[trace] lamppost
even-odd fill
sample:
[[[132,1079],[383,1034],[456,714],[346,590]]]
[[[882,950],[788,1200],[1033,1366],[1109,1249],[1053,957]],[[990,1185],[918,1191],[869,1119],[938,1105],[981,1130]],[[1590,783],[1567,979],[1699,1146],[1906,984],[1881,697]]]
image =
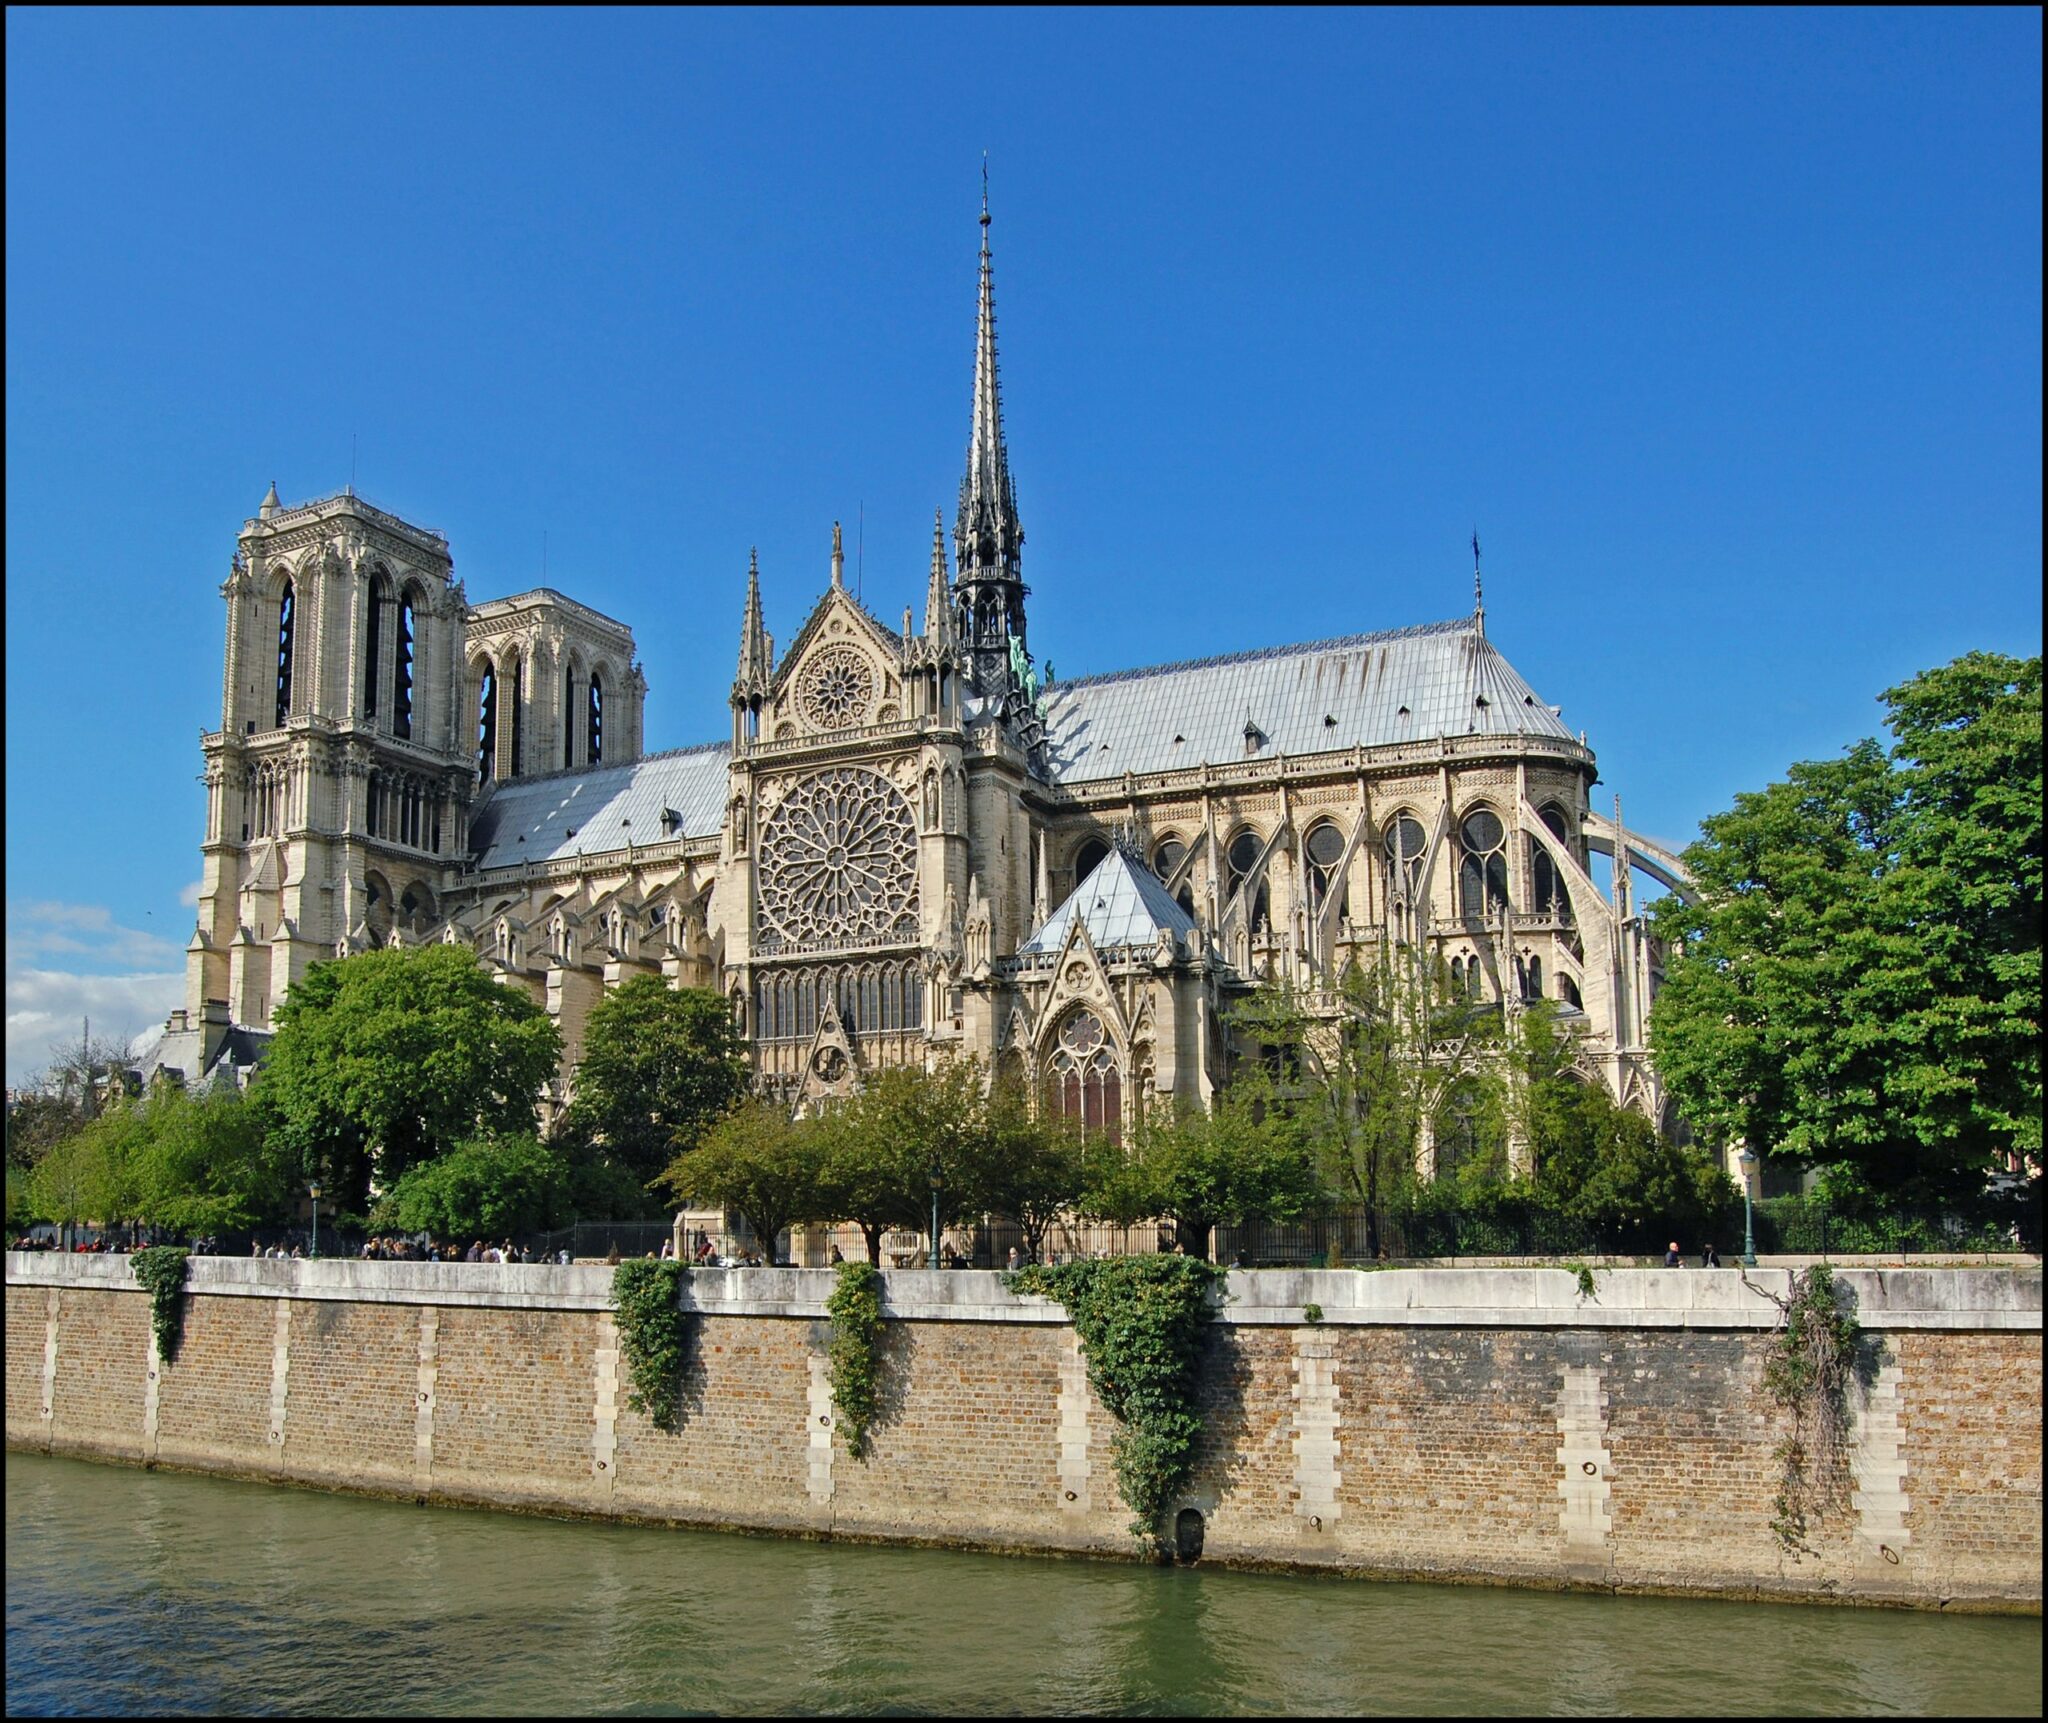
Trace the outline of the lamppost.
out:
[[[1753,1237],[1752,1200],[1752,1183],[1759,1156],[1745,1142],[1736,1157],[1743,1170],[1743,1190],[1745,1213],[1745,1230],[1743,1260],[1744,1266],[1752,1268],[1757,1266]]]
[[[928,1265],[936,1271],[939,1266],[939,1197],[942,1186],[942,1179],[938,1170],[934,1169],[930,1176],[931,1202],[931,1239]]]
[[[309,1191],[312,1201],[312,1223],[310,1256],[314,1258],[318,1257],[318,1203],[321,1193],[321,1186],[317,1180],[310,1183]]]

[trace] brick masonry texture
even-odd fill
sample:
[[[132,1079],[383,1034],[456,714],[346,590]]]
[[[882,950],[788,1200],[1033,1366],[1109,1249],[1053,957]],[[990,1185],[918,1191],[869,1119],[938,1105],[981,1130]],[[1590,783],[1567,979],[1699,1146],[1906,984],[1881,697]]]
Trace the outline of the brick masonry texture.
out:
[[[680,1430],[664,1433],[626,1404],[631,1382],[608,1358],[614,1327],[582,1280],[447,1275],[436,1281],[348,1274],[219,1277],[187,1298],[182,1345],[157,1382],[155,1439],[148,1434],[148,1299],[107,1268],[23,1268],[11,1257],[6,1316],[9,1445],[413,1497],[800,1533],[1137,1555],[1114,1480],[1111,1419],[1073,1377],[1073,1333],[1055,1311],[951,1282],[923,1294],[907,1279],[881,1342],[882,1409],[861,1462],[812,1386],[830,1339],[808,1281],[739,1283],[783,1290],[750,1306],[706,1280],[688,1330]],[[1199,1395],[1205,1430],[1183,1502],[1204,1516],[1204,1559],[1499,1582],[2038,1610],[2041,1591],[2041,1332],[2007,1286],[1987,1283],[1980,1329],[1949,1293],[1935,1325],[1870,1330],[1866,1373],[1874,1385],[1855,1476],[1794,1560],[1771,1534],[1780,1418],[1761,1389],[1767,1329],[1634,1325],[1625,1315],[1550,1326],[1378,1316],[1313,1326],[1257,1314],[1287,1300],[1233,1302],[1207,1336]],[[58,1333],[48,1418],[43,1415],[52,1305]],[[1501,1280],[1475,1308],[1511,1310],[1513,1287]]]

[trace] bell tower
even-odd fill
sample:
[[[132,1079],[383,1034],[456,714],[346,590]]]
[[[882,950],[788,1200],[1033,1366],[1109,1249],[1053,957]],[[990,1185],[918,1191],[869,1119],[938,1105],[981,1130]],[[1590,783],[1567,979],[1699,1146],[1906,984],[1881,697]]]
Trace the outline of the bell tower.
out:
[[[197,929],[190,944],[184,1029],[268,1028],[278,1001],[311,963],[345,950],[420,934],[439,919],[438,900],[464,849],[474,777],[461,677],[464,600],[444,538],[365,503],[351,491],[300,506],[282,506],[274,484],[242,531],[223,591],[228,613],[221,729],[202,738],[208,799]]]

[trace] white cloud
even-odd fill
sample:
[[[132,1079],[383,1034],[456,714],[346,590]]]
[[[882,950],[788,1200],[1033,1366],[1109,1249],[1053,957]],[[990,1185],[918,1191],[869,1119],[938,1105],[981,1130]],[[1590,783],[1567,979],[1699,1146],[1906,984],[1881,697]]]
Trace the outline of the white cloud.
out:
[[[179,902],[186,907],[197,908],[203,887],[203,880],[194,880],[180,890]]]
[[[132,1042],[151,1032],[184,999],[183,946],[150,933],[120,926],[106,906],[43,901],[8,902],[7,913],[5,1076],[12,1085],[49,1063],[51,1043],[74,1040],[89,1017],[94,1036]]]

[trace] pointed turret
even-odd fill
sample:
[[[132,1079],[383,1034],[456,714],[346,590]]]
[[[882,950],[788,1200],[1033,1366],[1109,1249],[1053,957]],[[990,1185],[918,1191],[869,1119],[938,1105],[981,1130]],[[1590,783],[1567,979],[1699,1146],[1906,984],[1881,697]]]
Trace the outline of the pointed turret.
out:
[[[737,673],[730,700],[735,714],[735,740],[741,741],[751,734],[750,727],[768,693],[771,671],[770,645],[763,624],[756,550],[751,552]]]
[[[260,504],[258,518],[266,520],[273,518],[280,511],[281,503],[274,479]]]
[[[950,577],[947,564],[942,513],[935,509],[934,534],[925,613],[924,637],[936,650],[949,649],[955,638]]]
[[[955,553],[961,634],[972,651],[974,685],[986,696],[1008,689],[1011,636],[1022,642],[1025,632],[1024,600],[1027,591],[1021,579],[1021,547],[1024,536],[1017,510],[1002,425],[988,212],[984,179],[977,342],[969,450],[955,529]]]

